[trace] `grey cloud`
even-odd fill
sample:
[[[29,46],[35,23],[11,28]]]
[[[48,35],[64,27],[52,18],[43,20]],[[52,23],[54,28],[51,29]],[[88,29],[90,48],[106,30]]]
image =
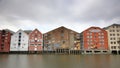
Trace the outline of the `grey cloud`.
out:
[[[78,12],[78,16],[76,14],[76,19],[80,19],[85,21],[89,21],[93,20],[91,21],[98,20],[110,20],[114,18],[120,17],[120,12],[119,14],[120,10],[120,6],[119,2],[120,2],[119,0],[97,0],[98,2],[93,3],[93,5],[89,7],[89,9],[82,14],[80,14],[80,16]]]
[[[50,28],[56,27],[57,26],[64,25],[68,26],[73,23],[77,25],[78,24],[82,24],[86,23],[86,26],[91,24],[92,25],[101,25],[105,23],[106,22],[112,21],[114,19],[119,19],[120,15],[120,10],[119,6],[120,6],[119,2],[120,2],[119,0],[0,0],[0,18],[4,18],[4,21],[3,19],[1,20],[11,24],[15,26],[15,25],[18,26],[19,24],[21,28],[23,25],[25,29],[24,23],[19,23],[21,22],[28,21],[36,23],[34,25],[38,24],[43,26],[43,28],[47,27],[45,26],[46,24],[49,28],[46,29],[45,28],[46,32]],[[53,27],[52,26],[51,24],[54,24]],[[30,26],[26,27],[29,28],[29,27]],[[17,20],[17,24],[16,22]],[[18,22],[19,20],[20,22]]]

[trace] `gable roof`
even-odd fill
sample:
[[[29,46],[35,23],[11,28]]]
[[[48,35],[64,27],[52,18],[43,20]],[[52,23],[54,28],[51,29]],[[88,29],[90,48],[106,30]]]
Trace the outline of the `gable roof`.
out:
[[[108,26],[103,28],[103,29],[107,29],[112,26],[120,26],[120,24],[113,24]]]
[[[45,34],[53,31],[59,29],[63,29],[72,31],[76,33],[79,33],[75,31],[70,29],[63,26],[60,27],[56,28],[48,32],[44,33]]]

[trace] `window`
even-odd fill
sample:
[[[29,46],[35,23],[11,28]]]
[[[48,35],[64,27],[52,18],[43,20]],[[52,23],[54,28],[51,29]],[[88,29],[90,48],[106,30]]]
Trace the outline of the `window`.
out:
[[[1,41],[4,43],[4,40]]]
[[[37,44],[40,46],[42,44]]]
[[[8,34],[5,35],[8,36]]]
[[[112,36],[112,34],[109,35]]]
[[[35,37],[37,37],[37,34],[35,34]]]
[[[110,43],[113,44],[113,42]]]
[[[2,50],[5,48],[1,47],[1,51]]]
[[[91,35],[92,35],[91,31],[90,34]]]
[[[112,27],[115,28],[115,26]]]
[[[97,36],[94,36],[95,39]]]
[[[116,39],[114,38],[113,38],[114,40]]]
[[[120,46],[118,46],[118,49],[120,49]]]
[[[115,27],[118,28],[118,26]]]
[[[115,32],[115,30],[112,31]]]
[[[29,40],[32,42],[34,42],[34,40]]]
[[[111,46],[111,49],[116,49],[116,46]]]
[[[101,38],[104,38],[104,36],[101,36]]]
[[[39,41],[38,39],[38,42],[42,42],[41,38]]]
[[[111,45],[111,49],[114,49],[113,45],[112,47]]]
[[[4,38],[7,39],[7,37]]]
[[[18,46],[22,45],[20,44],[22,43],[18,43]]]
[[[18,41],[20,42],[22,40],[19,39]]]
[[[120,36],[118,33],[117,36]]]
[[[115,36],[115,34],[112,35]]]
[[[21,35],[21,33],[18,34]]]
[[[89,38],[89,36],[86,37]]]
[[[116,31],[119,32],[119,30]]]
[[[1,44],[1,46],[4,46],[4,44]]]
[[[90,44],[90,42],[86,42],[88,43],[89,46]]]
[[[7,42],[7,40],[4,41]]]
[[[116,49],[116,46],[114,46],[114,49]]]
[[[21,38],[21,36],[18,37]]]
[[[37,42],[37,40],[34,41]]]
[[[89,39],[86,40],[89,41]]]
[[[29,44],[33,46],[35,45],[33,44]]]
[[[40,34],[37,35],[40,36]]]
[[[92,38],[92,36],[89,37]]]
[[[101,35],[104,35],[104,33],[101,33]]]
[[[31,35],[34,36],[34,34]]]
[[[65,41],[63,39],[62,43],[65,44]]]
[[[61,33],[61,37],[64,37],[64,33]]]
[[[116,42],[113,43],[116,44]]]

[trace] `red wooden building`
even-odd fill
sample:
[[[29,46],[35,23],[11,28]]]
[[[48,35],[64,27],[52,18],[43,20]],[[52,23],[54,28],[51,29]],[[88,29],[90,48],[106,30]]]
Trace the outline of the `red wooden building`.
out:
[[[8,30],[0,30],[0,52],[9,52],[10,50],[10,42],[12,33]]]
[[[102,50],[102,51],[107,50],[108,50],[108,40],[107,31],[105,31],[105,30],[98,27],[91,27],[87,29],[81,33],[81,46],[83,50],[88,51],[92,50],[96,50],[96,53],[98,50],[98,52]]]
[[[30,33],[29,36],[29,45],[28,50],[31,51],[42,51],[43,49],[43,43],[42,39],[43,41],[42,34],[38,29],[36,29]]]

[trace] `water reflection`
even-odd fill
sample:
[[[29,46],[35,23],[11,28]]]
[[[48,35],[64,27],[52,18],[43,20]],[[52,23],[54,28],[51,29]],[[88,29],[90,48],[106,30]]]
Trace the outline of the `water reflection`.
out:
[[[89,68],[87,67],[92,68],[119,68],[120,64],[120,55],[20,55],[15,54],[11,55],[0,55],[0,68]]]

